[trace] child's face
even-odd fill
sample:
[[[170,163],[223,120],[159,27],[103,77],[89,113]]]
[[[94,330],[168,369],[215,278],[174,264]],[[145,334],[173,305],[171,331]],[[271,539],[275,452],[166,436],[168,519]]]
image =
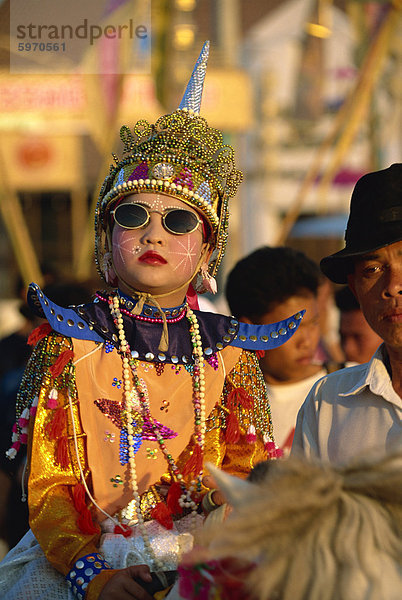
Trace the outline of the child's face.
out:
[[[298,329],[291,338],[278,348],[267,351],[260,361],[265,380],[269,383],[283,384],[300,381],[314,374],[318,367],[313,361],[320,337],[319,318],[316,298],[311,294],[304,296],[292,296],[275,307],[260,320],[261,324],[273,323],[284,319],[305,308],[306,312]]]
[[[206,246],[203,239],[202,227],[200,223],[193,232],[180,235],[173,234],[166,229],[162,222],[162,214],[169,209],[176,208],[188,210],[198,217],[197,212],[187,205],[179,200],[163,194],[140,193],[126,196],[120,204],[140,204],[149,211],[149,223],[137,229],[126,229],[114,222],[112,234],[112,247],[113,261],[120,288],[123,292],[130,293],[126,283],[135,290],[148,292],[154,295],[166,294],[175,290],[193,278],[202,252]],[[187,290],[185,286],[178,294],[177,298],[169,299],[180,304]]]

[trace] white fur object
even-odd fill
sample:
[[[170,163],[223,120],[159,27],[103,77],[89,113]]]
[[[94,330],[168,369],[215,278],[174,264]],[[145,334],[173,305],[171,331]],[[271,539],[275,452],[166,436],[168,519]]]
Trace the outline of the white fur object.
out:
[[[400,600],[402,596],[402,540],[400,534],[402,527],[402,450],[395,450],[394,454],[383,456],[370,456],[361,462],[340,467],[294,458],[272,461],[262,481],[251,484],[232,477],[209,466],[218,486],[235,509],[219,530],[211,535],[209,550],[210,558],[234,557],[256,562],[256,566],[248,580],[257,600]],[[180,596],[173,596],[169,600],[178,600]]]

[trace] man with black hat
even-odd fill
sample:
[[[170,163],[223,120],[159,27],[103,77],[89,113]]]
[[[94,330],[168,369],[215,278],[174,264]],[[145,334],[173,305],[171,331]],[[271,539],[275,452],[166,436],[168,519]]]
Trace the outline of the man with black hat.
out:
[[[357,183],[352,195],[344,249],[323,259],[320,266],[325,275],[335,283],[348,283],[356,297],[367,320],[383,341],[369,362],[335,372],[323,378],[315,384],[299,412],[292,451],[337,463],[341,463],[375,449],[382,453],[388,451],[398,443],[402,443],[402,195],[402,163],[397,163],[386,169],[366,174]]]

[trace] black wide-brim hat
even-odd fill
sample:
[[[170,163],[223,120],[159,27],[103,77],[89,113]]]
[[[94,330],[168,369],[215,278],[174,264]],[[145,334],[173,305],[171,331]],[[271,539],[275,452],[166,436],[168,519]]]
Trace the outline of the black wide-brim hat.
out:
[[[320,265],[322,272],[333,282],[342,284],[347,283],[347,275],[354,271],[354,258],[402,240],[402,163],[396,163],[385,169],[367,174],[360,178],[356,184],[352,194],[350,206],[350,213],[345,234],[345,248],[321,260]]]

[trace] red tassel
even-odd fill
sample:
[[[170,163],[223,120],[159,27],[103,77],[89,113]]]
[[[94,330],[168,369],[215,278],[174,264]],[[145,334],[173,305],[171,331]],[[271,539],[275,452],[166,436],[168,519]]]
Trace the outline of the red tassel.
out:
[[[64,436],[58,440],[56,449],[55,460],[56,462],[61,468],[66,469],[69,465],[68,437]]]
[[[266,443],[265,444],[265,448],[270,459],[281,458],[283,455],[283,450],[280,448],[276,447],[274,442],[270,441]]]
[[[94,534],[99,533],[100,530],[98,526],[93,523],[92,517],[90,511],[86,505],[85,501],[86,497],[86,493],[84,485],[81,483],[77,483],[72,490],[73,494],[73,500],[75,508],[79,514],[79,516],[77,520],[77,524],[82,532],[89,534]]]
[[[51,374],[54,378],[58,377],[63,371],[65,367],[68,363],[74,356],[74,352],[71,350],[66,350],[59,355],[55,362],[49,370]]]
[[[173,514],[182,514],[184,508],[179,505],[179,500],[183,492],[182,488],[179,482],[175,482],[170,485],[168,493],[166,502],[169,509]]]
[[[60,438],[65,431],[66,425],[66,415],[65,410],[62,406],[54,410],[53,417],[46,426],[45,430],[50,440],[55,440]]]
[[[78,512],[80,512],[84,509],[86,508],[85,497],[86,493],[84,485],[81,483],[79,483],[74,486],[73,491],[73,500],[75,508]]]
[[[244,409],[253,409],[253,400],[246,392],[242,387],[238,387],[233,389],[228,395],[227,400],[227,408],[232,411],[240,404]]]
[[[92,517],[88,508],[86,511],[80,515],[77,521],[78,526],[82,533],[89,534],[96,534],[100,532],[100,528],[93,523]]]
[[[197,474],[201,472],[203,465],[203,454],[201,448],[198,444],[195,444],[192,454],[186,463],[182,471],[182,476],[186,477],[192,473]]]
[[[169,530],[173,528],[173,522],[172,515],[168,507],[163,502],[159,502],[151,511],[151,517],[160,523],[164,527]]]
[[[240,440],[240,435],[239,424],[236,416],[234,413],[230,413],[227,419],[226,428],[225,439],[227,443],[236,443]]]
[[[33,330],[30,334],[28,338],[27,343],[28,345],[32,346],[36,345],[38,341],[39,341],[48,335],[49,335],[52,330],[50,324],[46,322],[40,325]]]

